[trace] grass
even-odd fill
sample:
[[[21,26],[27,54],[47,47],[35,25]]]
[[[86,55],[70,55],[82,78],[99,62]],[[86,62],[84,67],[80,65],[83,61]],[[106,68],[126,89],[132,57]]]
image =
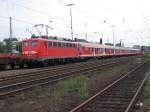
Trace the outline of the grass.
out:
[[[4,107],[5,103],[5,101],[4,100],[0,100],[0,109],[2,109]]]
[[[145,100],[149,98],[150,98],[150,73],[149,76],[147,78],[143,91],[142,95],[142,99]]]
[[[149,109],[147,109],[143,112],[150,112],[150,107]]]
[[[84,75],[82,74],[80,75],[76,77],[75,77],[65,80],[58,82],[58,83],[56,87],[52,89],[52,88],[49,89],[48,96],[58,97],[63,96],[61,97],[65,96],[68,96],[70,92],[71,93],[76,92],[77,95],[81,98],[86,98],[88,95],[88,87],[87,85],[88,79],[87,75]]]
[[[143,88],[140,100],[143,102],[150,98],[150,74],[149,74],[144,85],[144,88]],[[144,110],[144,112],[150,112],[150,108],[146,108],[148,109]]]
[[[30,91],[28,95],[32,97],[36,97],[39,96],[42,90],[43,89],[39,86],[40,87],[36,87],[31,90],[33,91]]]
[[[143,55],[145,59],[150,59],[150,53],[146,53]]]
[[[15,109],[17,108],[18,104],[15,100],[14,100],[11,105],[12,105],[12,108]]]
[[[142,59],[141,58],[137,58],[133,57],[130,59],[132,64],[136,64],[141,62]]]

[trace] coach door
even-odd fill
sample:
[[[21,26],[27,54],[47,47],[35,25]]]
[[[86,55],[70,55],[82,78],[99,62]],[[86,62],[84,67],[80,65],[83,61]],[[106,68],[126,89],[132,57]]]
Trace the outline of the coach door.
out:
[[[96,47],[95,49],[93,46],[92,51],[93,56],[95,56],[95,51]]]

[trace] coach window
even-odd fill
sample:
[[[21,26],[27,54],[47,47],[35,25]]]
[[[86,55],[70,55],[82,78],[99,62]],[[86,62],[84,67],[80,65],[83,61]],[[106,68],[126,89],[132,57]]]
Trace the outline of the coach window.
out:
[[[31,44],[31,46],[37,46],[38,42],[36,41],[32,41]]]
[[[69,48],[72,46],[69,42]]]
[[[108,50],[109,49],[105,48],[105,52],[108,52]]]
[[[74,48],[74,44],[72,44],[72,48]]]
[[[71,43],[70,46],[71,49],[73,47]]]
[[[100,52],[103,52],[103,48],[100,48]]]
[[[70,49],[71,45],[71,44],[69,43],[68,45]]]
[[[65,43],[61,43],[61,45],[64,49],[65,46]]]
[[[94,48],[92,48],[92,52],[94,52]]]
[[[69,47],[69,43],[66,43],[66,47]]]
[[[92,52],[92,48],[89,48],[89,51]]]

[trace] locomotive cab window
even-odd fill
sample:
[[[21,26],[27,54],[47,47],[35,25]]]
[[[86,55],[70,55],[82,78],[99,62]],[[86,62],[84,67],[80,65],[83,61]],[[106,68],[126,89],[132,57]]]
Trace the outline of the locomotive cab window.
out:
[[[23,44],[24,47],[28,46],[30,44],[26,41],[24,41]]]
[[[32,41],[31,44],[31,46],[37,46],[38,42],[36,41]]]

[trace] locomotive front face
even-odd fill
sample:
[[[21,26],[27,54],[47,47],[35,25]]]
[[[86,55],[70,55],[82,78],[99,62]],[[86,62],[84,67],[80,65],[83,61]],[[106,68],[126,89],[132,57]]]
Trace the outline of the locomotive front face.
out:
[[[23,58],[38,58],[38,49],[39,51],[38,47],[39,49],[39,44],[38,40],[25,40],[24,42],[23,40],[22,50],[22,54]]]

